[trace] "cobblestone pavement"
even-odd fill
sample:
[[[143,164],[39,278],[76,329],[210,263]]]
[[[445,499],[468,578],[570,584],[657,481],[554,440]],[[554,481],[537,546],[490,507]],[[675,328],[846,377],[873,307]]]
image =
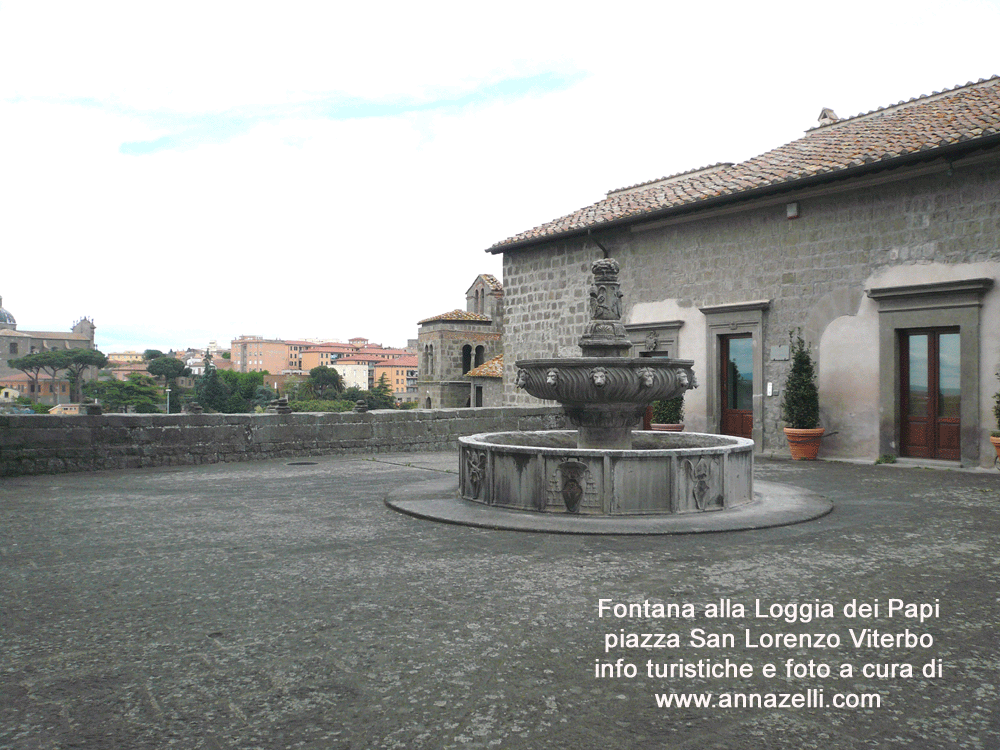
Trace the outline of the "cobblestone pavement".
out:
[[[381,502],[393,487],[427,481],[455,469],[456,453],[265,462],[17,478],[0,482],[0,748],[317,748],[698,748],[985,748],[1000,748],[998,613],[1000,474],[827,463],[758,462],[758,478],[801,486],[833,499],[835,512],[811,523],[760,531],[673,537],[586,537],[491,531],[422,521],[393,512]],[[707,661],[725,668],[725,660],[751,668],[750,676],[647,677],[647,667]],[[597,617],[601,598],[616,603],[693,604],[694,616]],[[629,633],[678,633],[678,647],[605,649],[607,639]],[[719,707],[758,692],[762,701],[815,700],[822,689],[824,707]],[[657,707],[657,694],[713,693],[711,707]],[[879,617],[846,617],[844,605],[878,598]],[[809,647],[800,636],[817,633],[842,639],[838,648]],[[919,609],[887,611],[891,600],[939,607],[921,622]],[[615,672],[636,664],[637,677],[594,677],[604,662]],[[767,619],[756,617],[755,600],[767,615],[773,605],[800,604]],[[833,708],[832,701],[874,701],[879,707]],[[748,608],[710,617],[720,600]],[[804,604],[816,604],[821,616],[803,623]],[[871,628],[893,643],[867,647]],[[768,649],[763,643],[780,632],[786,643]],[[823,664],[834,669],[830,677],[808,676]],[[769,662],[777,669],[773,678],[760,674]]]

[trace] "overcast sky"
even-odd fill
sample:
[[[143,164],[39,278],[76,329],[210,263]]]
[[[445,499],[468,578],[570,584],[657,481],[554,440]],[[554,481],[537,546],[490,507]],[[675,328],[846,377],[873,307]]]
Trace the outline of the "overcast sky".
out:
[[[483,252],[502,239],[601,199],[608,190],[718,162],[743,160],[802,136],[827,106],[843,117],[1000,73],[1000,0],[933,2],[645,2],[362,3],[78,2],[0,2],[0,296],[23,330],[67,330],[81,316],[93,317],[101,350],[201,347],[214,338],[222,346],[241,333],[283,338],[363,336],[396,347],[417,336],[417,320],[464,306],[464,293],[479,272],[502,276],[500,257]]]

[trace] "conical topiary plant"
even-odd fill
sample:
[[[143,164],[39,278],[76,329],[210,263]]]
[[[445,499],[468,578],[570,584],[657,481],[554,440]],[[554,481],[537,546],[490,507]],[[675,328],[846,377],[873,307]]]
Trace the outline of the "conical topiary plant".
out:
[[[814,429],[819,427],[819,402],[814,363],[803,339],[800,334],[792,339],[791,356],[791,368],[786,382],[782,404],[782,418],[789,427],[796,429]]]
[[[997,426],[997,430],[991,432],[991,436],[994,437],[1000,438],[1000,390],[998,390],[993,397],[995,403],[993,410]],[[997,371],[997,379],[1000,380],[1000,370]],[[1000,456],[1000,451],[998,451],[998,456]]]

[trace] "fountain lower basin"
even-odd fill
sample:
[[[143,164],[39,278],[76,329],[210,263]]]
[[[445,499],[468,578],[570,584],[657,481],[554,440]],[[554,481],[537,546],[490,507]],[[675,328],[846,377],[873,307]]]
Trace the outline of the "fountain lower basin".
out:
[[[460,494],[464,499],[496,507],[526,511],[603,516],[688,514],[732,509],[753,502],[753,441],[741,438],[698,433],[633,433],[633,448],[626,450],[577,448],[577,431],[542,431],[481,434],[460,438]]]

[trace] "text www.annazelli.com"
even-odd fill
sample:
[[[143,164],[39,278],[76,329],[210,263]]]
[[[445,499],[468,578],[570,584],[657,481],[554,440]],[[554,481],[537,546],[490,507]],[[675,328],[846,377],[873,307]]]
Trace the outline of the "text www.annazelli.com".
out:
[[[811,708],[858,709],[881,708],[881,695],[873,693],[837,693],[827,696],[822,689],[809,689],[804,692],[787,693],[676,693],[656,694],[657,708]]]

